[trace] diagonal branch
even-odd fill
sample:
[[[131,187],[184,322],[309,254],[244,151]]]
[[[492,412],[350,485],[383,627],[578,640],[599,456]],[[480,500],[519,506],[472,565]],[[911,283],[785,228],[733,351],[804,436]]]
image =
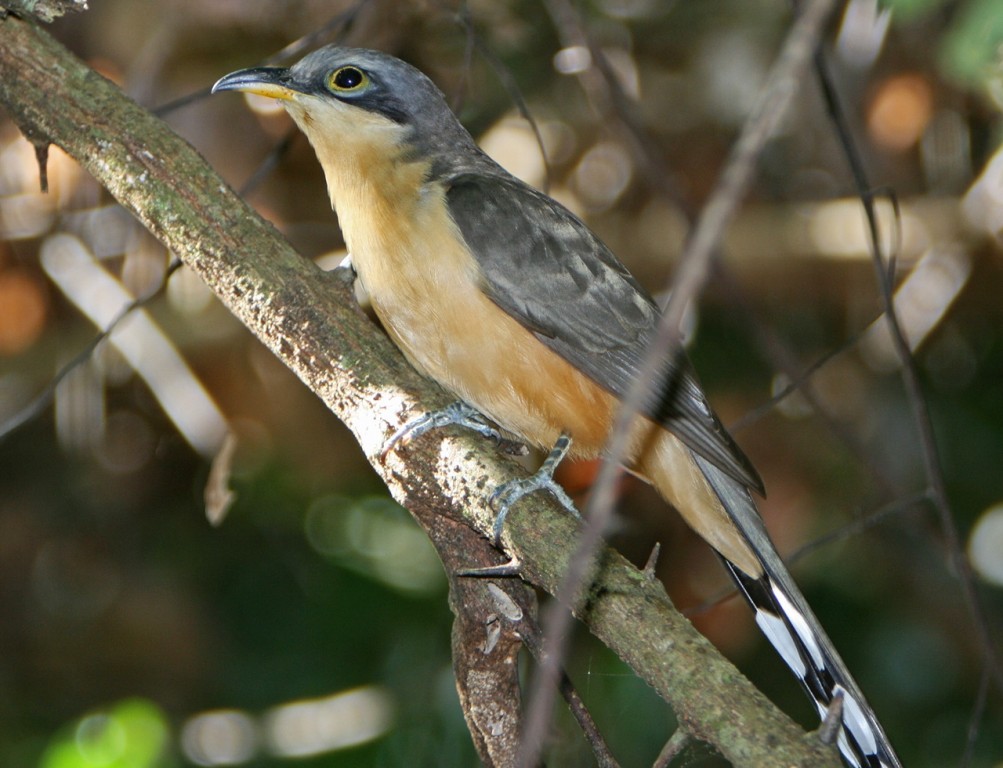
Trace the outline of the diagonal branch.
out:
[[[633,421],[652,385],[666,369],[664,361],[673,359],[680,350],[679,332],[687,306],[697,299],[709,275],[717,247],[752,180],[757,161],[793,102],[802,72],[819,43],[826,24],[836,6],[836,0],[811,0],[796,18],[752,112],[746,122],[712,194],[698,217],[671,283],[671,295],[639,370],[621,403],[586,510],[587,525],[577,544],[576,554],[558,592],[560,600],[543,618],[548,641],[546,660],[534,684],[526,742],[527,764],[534,764],[543,740],[558,672],[556,665],[568,635],[569,616],[562,605],[578,605],[572,597],[589,575],[594,562],[592,557],[612,518],[616,482],[621,474],[620,457],[627,455]]]
[[[495,515],[488,502],[490,490],[523,471],[472,436],[429,433],[381,461],[380,450],[385,437],[415,413],[444,406],[451,398],[411,369],[386,337],[360,313],[344,273],[325,274],[297,254],[272,226],[256,215],[184,140],[86,66],[43,31],[14,17],[0,21],[0,101],[27,134],[62,146],[172,251],[196,272],[219,297],[351,429],[376,472],[425,529],[447,564],[462,561],[471,550],[470,539],[487,538]],[[579,614],[588,627],[666,699],[691,734],[712,744],[736,766],[837,766],[839,758],[779,712],[675,610],[661,587],[612,551],[599,549],[600,571]],[[553,594],[572,559],[578,524],[547,498],[523,501],[509,516],[504,538],[506,549],[523,563],[526,580]]]

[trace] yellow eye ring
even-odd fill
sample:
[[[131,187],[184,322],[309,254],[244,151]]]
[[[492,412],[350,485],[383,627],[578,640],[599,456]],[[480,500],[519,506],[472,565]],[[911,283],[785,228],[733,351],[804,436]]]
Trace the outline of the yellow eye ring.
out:
[[[360,69],[354,66],[344,66],[331,73],[328,77],[328,85],[331,90],[335,92],[351,92],[358,91],[366,87],[370,81],[368,75]]]

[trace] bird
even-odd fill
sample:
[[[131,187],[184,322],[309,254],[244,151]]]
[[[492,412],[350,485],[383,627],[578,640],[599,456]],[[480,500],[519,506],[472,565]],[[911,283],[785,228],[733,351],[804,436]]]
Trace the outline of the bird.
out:
[[[310,53],[290,67],[256,67],[227,74],[215,83],[212,92],[243,91],[278,99],[308,139],[320,163],[357,278],[387,334],[416,369],[459,399],[461,418],[480,425],[479,415],[536,447],[579,458],[600,457],[622,400],[641,367],[660,318],[659,306],[594,232],[578,217],[549,196],[512,176],[480,149],[428,75],[400,59],[376,50],[329,45]],[[654,488],[716,552],[755,613],[756,622],[812,698],[824,723],[834,710],[840,721],[836,742],[845,763],[854,768],[896,768],[901,765],[876,716],[779,556],[758,512],[752,493],[764,494],[762,478],[714,413],[684,353],[665,361],[659,382],[651,386],[633,426],[625,465]]]

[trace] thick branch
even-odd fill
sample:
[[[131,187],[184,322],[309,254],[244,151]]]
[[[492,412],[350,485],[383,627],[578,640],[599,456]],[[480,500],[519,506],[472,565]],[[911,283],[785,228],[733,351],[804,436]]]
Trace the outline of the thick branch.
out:
[[[0,16],[5,10],[26,17],[33,17],[45,22],[50,22],[68,12],[78,12],[87,10],[87,0],[4,0],[0,5]]]
[[[325,274],[295,253],[284,239],[241,200],[187,143],[36,27],[11,17],[0,22],[0,100],[28,136],[58,144],[79,162],[172,251],[197,272],[226,305],[347,424],[395,498],[410,509],[432,538],[446,564],[463,561],[471,529],[487,536],[494,516],[486,500],[490,490],[522,470],[477,438],[429,433],[382,461],[379,456],[382,441],[408,417],[449,403],[448,395],[415,373],[381,332],[358,311],[347,281]],[[837,757],[777,710],[673,608],[663,589],[612,551],[602,550],[601,571],[584,604],[582,621],[669,702],[688,731],[717,748],[738,766],[837,766]],[[579,526],[546,498],[524,500],[508,518],[504,544],[524,565],[527,579],[553,594],[572,554]],[[443,517],[465,525],[435,525]]]

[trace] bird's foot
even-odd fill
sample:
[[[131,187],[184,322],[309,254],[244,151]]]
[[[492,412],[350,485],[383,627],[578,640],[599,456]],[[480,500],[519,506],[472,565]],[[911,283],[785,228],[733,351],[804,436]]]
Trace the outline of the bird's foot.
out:
[[[570,449],[572,441],[568,435],[562,434],[539,469],[530,478],[515,480],[505,483],[495,490],[490,499],[491,506],[498,512],[493,525],[493,543],[499,547],[504,521],[512,506],[522,497],[540,490],[546,490],[553,494],[561,504],[576,517],[580,517],[574,503],[561,486],[555,481],[553,476],[557,467],[567,454]]]
[[[442,409],[429,413],[410,421],[397,430],[384,444],[380,454],[383,459],[401,443],[406,443],[430,430],[452,425],[456,425],[466,427],[493,441],[500,446],[504,443],[501,434],[487,419],[484,415],[463,401],[457,401]]]

